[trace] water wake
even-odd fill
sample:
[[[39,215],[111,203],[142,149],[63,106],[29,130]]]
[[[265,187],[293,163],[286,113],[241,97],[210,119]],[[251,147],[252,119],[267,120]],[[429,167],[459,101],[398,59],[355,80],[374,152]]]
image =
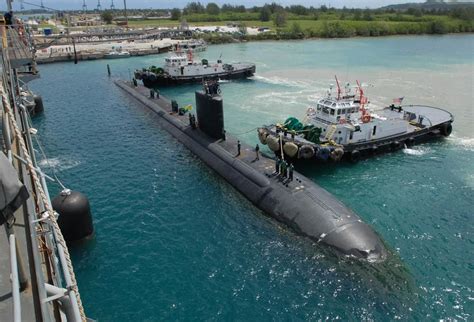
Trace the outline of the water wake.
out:
[[[279,85],[291,87],[295,87],[306,88],[310,87],[310,84],[308,82],[292,80],[286,78],[278,77],[279,76],[266,77],[258,75],[253,75],[252,79],[266,83],[274,85]]]
[[[42,159],[38,164],[41,168],[46,169],[52,169],[60,171],[68,170],[77,166],[81,163],[80,161],[69,159],[62,159],[55,157],[57,158],[50,158]]]
[[[422,156],[430,152],[430,149],[425,147],[416,147],[414,148],[404,148],[403,151],[405,154],[417,156]]]
[[[474,138],[458,137],[457,137],[454,135],[452,135],[452,136],[448,138],[449,142],[454,144],[458,146],[467,151],[469,151],[474,152]]]

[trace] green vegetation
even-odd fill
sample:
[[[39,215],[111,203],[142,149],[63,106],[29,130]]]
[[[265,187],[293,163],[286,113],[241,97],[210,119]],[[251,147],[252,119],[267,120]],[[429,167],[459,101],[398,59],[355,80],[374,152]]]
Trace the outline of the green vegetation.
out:
[[[101,19],[107,24],[111,24],[113,20],[113,15],[111,11],[110,10],[106,10],[101,13]]]
[[[130,26],[159,26],[170,27],[179,26],[180,19],[184,19],[189,23],[196,26],[207,25],[225,25],[230,22],[239,24],[246,27],[269,27],[271,31],[255,35],[247,34],[246,28],[242,28],[234,35],[218,33],[213,33],[198,35],[212,43],[223,42],[232,42],[237,40],[298,39],[315,37],[336,38],[360,36],[378,36],[420,34],[438,34],[468,32],[474,32],[474,4],[462,4],[458,3],[435,5],[430,2],[428,7],[421,3],[414,6],[405,6],[395,10],[392,6],[375,10],[363,9],[341,9],[329,8],[324,5],[318,8],[295,5],[284,7],[275,3],[267,4],[261,7],[246,8],[242,6],[224,5],[220,7],[215,3],[208,3],[205,7],[199,2],[190,2],[182,11],[178,9],[171,10],[171,19],[165,19],[130,21]]]

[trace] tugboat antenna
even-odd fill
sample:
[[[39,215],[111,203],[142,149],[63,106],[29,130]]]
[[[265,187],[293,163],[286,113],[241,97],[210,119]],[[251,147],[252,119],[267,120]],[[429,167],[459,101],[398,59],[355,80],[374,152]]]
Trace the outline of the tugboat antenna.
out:
[[[342,93],[339,82],[336,75],[335,74],[335,78],[337,86],[337,100],[340,100],[341,96],[341,91]]]

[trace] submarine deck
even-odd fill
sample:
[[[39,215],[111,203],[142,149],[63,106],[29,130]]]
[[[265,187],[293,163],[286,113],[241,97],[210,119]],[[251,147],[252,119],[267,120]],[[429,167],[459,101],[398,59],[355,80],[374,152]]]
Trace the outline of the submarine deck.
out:
[[[216,144],[228,153],[232,157],[244,162],[248,166],[265,175],[269,180],[280,183],[282,187],[289,190],[289,192],[297,192],[305,190],[313,182],[300,174],[295,169],[294,174],[294,180],[291,182],[287,182],[274,174],[275,170],[275,160],[270,156],[261,152],[259,154],[259,160],[256,160],[256,155],[255,148],[241,142],[241,154],[237,157],[237,143],[238,139],[226,133],[226,140],[216,140],[215,144]],[[180,115],[172,112],[171,101],[162,95],[158,98],[150,98],[150,89],[142,85],[139,85],[134,89],[143,96],[147,97],[152,102],[156,103],[159,107],[167,112],[175,118],[186,124],[189,124],[188,114]],[[195,132],[194,135],[207,136],[200,131],[192,130],[191,126],[188,125],[188,129]],[[316,192],[321,193],[327,193],[324,189],[321,188]],[[127,84],[129,88],[134,88],[128,84]]]
[[[283,190],[287,196],[298,194],[303,194],[313,202],[325,210],[325,213],[336,221],[348,223],[361,220],[353,211],[349,209],[327,191],[295,170],[294,173],[294,180],[291,182],[284,180],[279,176],[275,174],[275,159],[267,154],[260,152],[260,158],[256,161],[256,155],[255,148],[241,141],[241,154],[237,157],[237,139],[226,133],[226,140],[215,140],[210,144],[214,144],[225,151],[228,156],[237,160],[242,161],[245,165],[261,174],[259,181],[269,186],[277,187]],[[209,137],[199,130],[193,130],[189,124],[188,115],[179,115],[172,112],[171,101],[162,95],[158,98],[150,98],[150,89],[142,85],[134,87],[128,82],[122,81],[117,81],[116,84],[120,87],[125,87],[140,94],[141,97],[147,99],[150,103],[165,111],[171,116],[187,125],[185,133],[192,135],[200,136],[209,142]]]

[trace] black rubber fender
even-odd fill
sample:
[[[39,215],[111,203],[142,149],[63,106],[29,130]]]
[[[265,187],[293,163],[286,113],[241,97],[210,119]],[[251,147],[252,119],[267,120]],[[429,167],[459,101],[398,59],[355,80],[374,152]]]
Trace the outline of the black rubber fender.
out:
[[[353,150],[350,155],[350,160],[352,163],[356,163],[360,160],[361,156],[361,154],[359,150]]]
[[[391,143],[390,146],[392,150],[392,151],[396,151],[396,150],[400,149],[401,145],[399,141],[395,141]]]
[[[415,143],[415,139],[411,137],[409,139],[408,137],[405,141],[405,145],[408,147],[412,147]]]
[[[444,123],[440,128],[440,132],[443,136],[448,137],[452,132],[452,124],[450,123]]]
[[[42,97],[38,95],[34,95],[35,108],[34,109],[34,114],[38,114],[44,111],[44,107]]]

